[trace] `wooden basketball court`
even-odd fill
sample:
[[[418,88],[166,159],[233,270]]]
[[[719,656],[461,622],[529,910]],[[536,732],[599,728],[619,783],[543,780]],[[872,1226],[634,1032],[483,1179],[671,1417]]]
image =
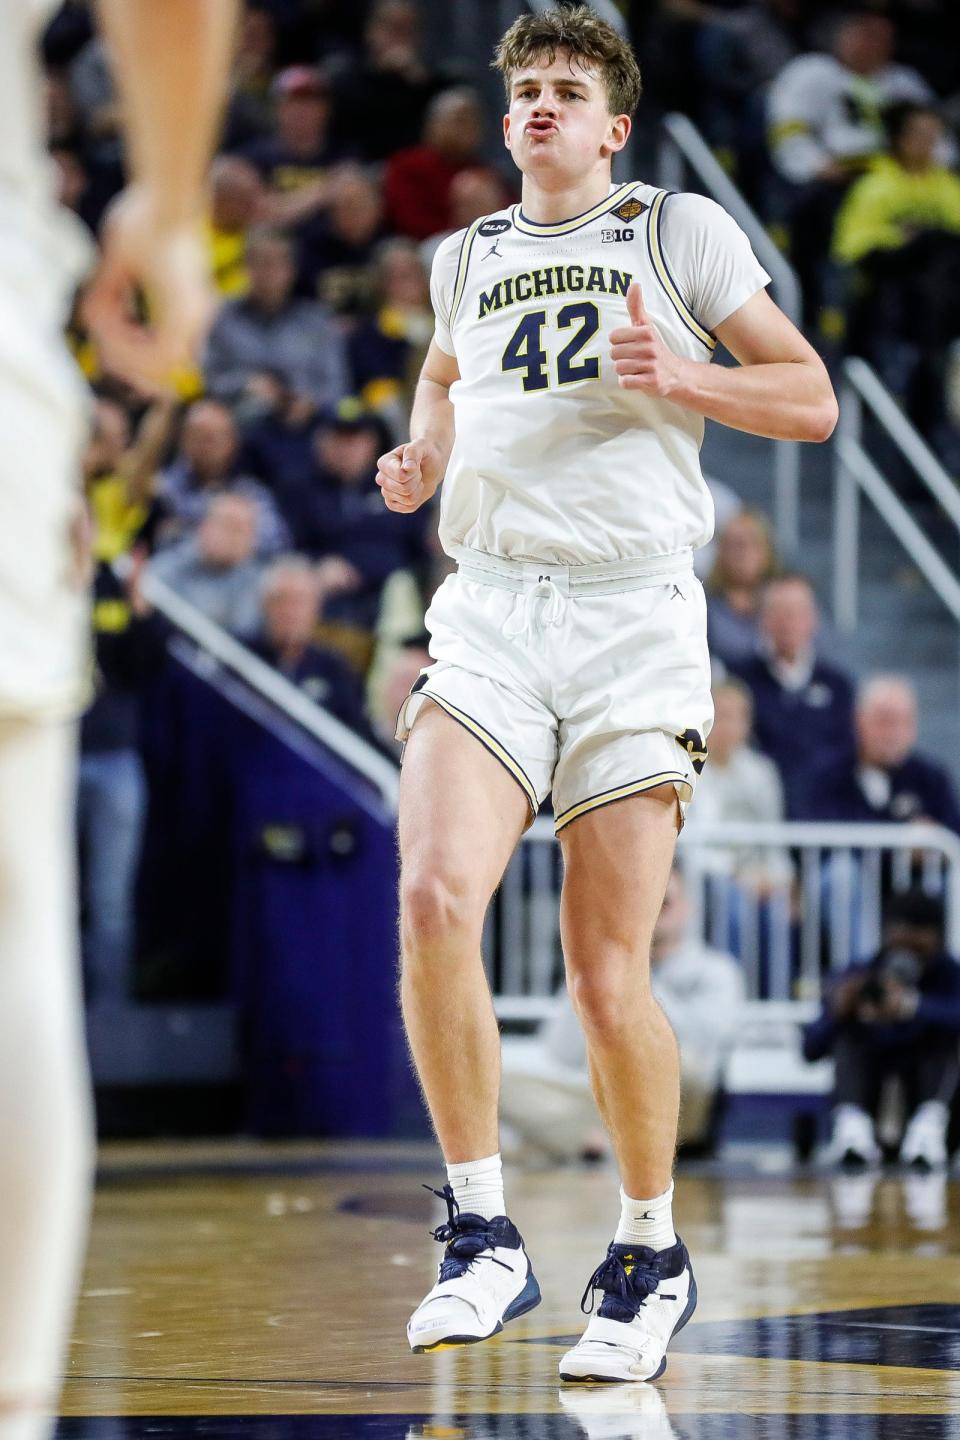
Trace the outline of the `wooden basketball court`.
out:
[[[443,1208],[420,1184],[444,1179],[436,1153],[429,1146],[234,1145],[105,1148],[91,1246],[71,1351],[59,1439],[123,1440],[169,1436],[429,1440],[503,1437],[663,1440],[773,1440],[955,1440],[960,1431],[960,1183],[936,1177],[839,1178],[795,1169],[775,1155],[702,1166],[678,1176],[675,1218],[695,1263],[701,1298],[696,1316],[671,1349],[667,1373],[656,1386],[560,1388],[556,1362],[583,1322],[578,1306],[584,1283],[604,1252],[617,1214],[616,1178],[610,1169],[507,1170],[508,1204],[529,1248],[544,1294],[544,1305],[485,1344],[421,1358],[408,1353],[405,1319],[431,1283],[440,1248],[428,1236]]]

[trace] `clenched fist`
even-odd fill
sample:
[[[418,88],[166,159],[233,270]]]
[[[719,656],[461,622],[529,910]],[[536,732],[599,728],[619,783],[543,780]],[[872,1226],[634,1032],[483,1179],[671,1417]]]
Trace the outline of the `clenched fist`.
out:
[[[442,478],[442,457],[437,447],[427,440],[419,439],[399,445],[379,458],[376,482],[381,489],[387,508],[398,513],[412,513],[429,500],[437,489]]]
[[[667,398],[679,383],[685,362],[667,347],[645,309],[640,285],[633,281],[627,292],[627,306],[630,324],[613,330],[610,334],[610,351],[621,387],[654,396]]]

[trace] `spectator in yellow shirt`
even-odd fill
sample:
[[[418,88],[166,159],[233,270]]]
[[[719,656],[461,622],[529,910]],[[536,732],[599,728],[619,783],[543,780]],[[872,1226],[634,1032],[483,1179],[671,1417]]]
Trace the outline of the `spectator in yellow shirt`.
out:
[[[250,162],[238,156],[221,155],[213,162],[210,174],[211,207],[207,223],[207,240],[210,253],[212,277],[219,295],[230,298],[246,295],[249,286],[249,274],[246,261],[248,231],[264,219],[265,189],[258,171]]]
[[[101,395],[96,401],[90,438],[83,459],[84,487],[93,522],[95,559],[109,563],[128,551],[149,527],[154,504],[154,479],[168,442],[176,406],[173,398],[165,397],[157,400],[146,410],[134,434],[129,413],[120,401]]]
[[[944,418],[944,389],[949,349],[960,333],[960,176],[936,161],[944,127],[935,111],[926,105],[907,103],[892,107],[885,116],[890,146],[869,172],[852,186],[838,216],[832,247],[834,261],[851,268],[850,349],[871,361],[891,388],[900,393],[915,424],[948,459],[954,442]]]
[[[842,264],[856,264],[879,252],[902,251],[923,233],[933,231],[960,233],[960,176],[936,162],[935,153],[944,129],[936,112],[924,106],[907,103],[892,108],[886,115],[890,149],[876,159],[871,170],[851,187],[838,217],[833,244],[833,257]]]

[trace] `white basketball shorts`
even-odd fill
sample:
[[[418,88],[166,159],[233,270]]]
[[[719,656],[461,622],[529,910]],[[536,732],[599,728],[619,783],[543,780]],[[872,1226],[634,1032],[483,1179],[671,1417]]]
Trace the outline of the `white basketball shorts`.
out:
[[[552,791],[556,831],[592,810],[664,784],[674,784],[682,807],[692,798],[713,716],[704,593],[692,570],[690,552],[614,564],[564,567],[547,562],[520,563],[464,550],[457,571],[441,584],[425,617],[435,662],[421,673],[398,716],[397,738],[405,741],[425,700],[433,701],[467,729],[503,764],[525,793],[533,816]]]
[[[35,319],[24,314],[22,303],[0,291],[0,536],[0,717],[59,717],[76,713],[90,694],[89,600],[79,575],[71,535],[81,501],[80,460],[89,420],[84,383],[56,333],[46,336]]]

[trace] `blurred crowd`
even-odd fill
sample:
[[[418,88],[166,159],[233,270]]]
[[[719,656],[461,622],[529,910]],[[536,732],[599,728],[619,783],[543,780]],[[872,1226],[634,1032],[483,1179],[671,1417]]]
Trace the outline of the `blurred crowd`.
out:
[[[432,510],[404,517],[386,511],[374,481],[376,456],[403,438],[416,377],[433,329],[428,272],[439,239],[517,198],[516,178],[493,143],[498,119],[463,73],[429,64],[417,0],[248,0],[239,32],[223,141],[212,166],[205,235],[219,307],[201,364],[178,377],[176,396],[149,402],[106,375],[77,315],[69,339],[97,398],[83,476],[95,530],[97,697],[84,722],[78,822],[85,889],[85,976],[93,1002],[121,1002],[129,989],[134,882],[148,801],[139,744],[139,698],[163,664],[168,630],[147,597],[163,585],[236,637],[334,716],[396,759],[394,716],[428,658],[423,612],[448,563],[437,547]],[[629,9],[651,109],[681,109],[692,117],[800,270],[813,340],[867,356],[947,460],[960,456],[960,192],[954,124],[960,109],[950,6],[945,0],[894,0],[843,7],[814,0],[667,0]],[[782,565],[765,517],[744,507],[730,487],[715,481],[717,540],[698,560],[708,595],[710,644],[716,667],[716,721],[688,829],[717,820],[935,820],[960,834],[960,806],[945,767],[917,750],[917,702],[908,681],[890,674],[857,681],[836,665],[811,584]],[[65,0],[45,38],[50,147],[64,202],[95,237],[125,176],[110,56],[87,0]],[[712,877],[730,896],[768,907],[788,900],[796,878],[787,852],[711,851]],[[714,953],[673,966],[715,980],[735,1011],[737,985]],[[691,1143],[711,1132],[719,1058],[698,1091]]]
[[[829,353],[862,355],[873,365],[950,468],[960,468],[960,179],[957,173],[960,78],[954,34],[956,14],[951,0],[684,0],[663,0],[659,7],[634,6],[647,90],[661,107],[689,114],[792,261],[803,285],[806,321],[815,344]]]

